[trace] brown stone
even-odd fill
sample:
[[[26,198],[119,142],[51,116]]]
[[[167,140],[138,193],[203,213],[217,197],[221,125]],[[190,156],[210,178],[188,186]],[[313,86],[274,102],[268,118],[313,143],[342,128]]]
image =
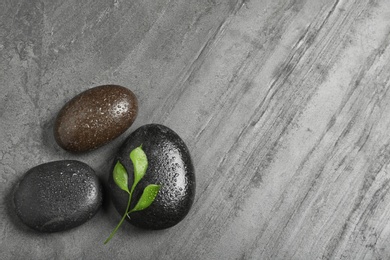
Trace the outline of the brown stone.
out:
[[[137,99],[133,92],[124,87],[116,85],[103,85],[86,90],[73,98],[61,109],[56,119],[54,130],[54,135],[57,142],[63,149],[72,152],[86,152],[100,147],[116,138],[126,131],[132,124],[137,116],[138,108],[138,104]]]

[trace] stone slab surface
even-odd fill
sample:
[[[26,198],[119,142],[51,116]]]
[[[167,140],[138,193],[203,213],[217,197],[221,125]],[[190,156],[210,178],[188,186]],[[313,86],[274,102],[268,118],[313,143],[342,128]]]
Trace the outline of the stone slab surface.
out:
[[[193,1],[145,0],[141,1],[105,0],[68,1],[50,0],[3,0],[0,5],[0,250],[2,259],[390,259],[390,93],[390,2],[386,0],[312,0],[203,0]],[[103,206],[95,217],[80,227],[64,232],[48,234],[36,233],[22,224],[16,216],[11,203],[13,188],[27,170],[39,164],[60,159],[74,159],[82,161],[93,167],[104,185],[115,153],[125,137],[140,126],[149,123],[164,124],[178,133],[187,144],[193,158],[197,179],[197,193],[193,207],[188,216],[177,226],[161,231],[146,231],[124,224],[109,245],[102,244],[120,219],[106,193]],[[54,141],[53,126],[55,116],[66,102],[82,91],[102,84],[118,84],[129,88],[138,96],[140,113],[133,126],[116,140],[98,150],[80,155],[71,154],[61,149]]]

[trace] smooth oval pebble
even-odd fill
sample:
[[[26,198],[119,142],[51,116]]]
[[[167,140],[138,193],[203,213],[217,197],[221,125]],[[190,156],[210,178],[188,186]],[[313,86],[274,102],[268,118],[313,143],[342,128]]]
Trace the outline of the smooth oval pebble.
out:
[[[75,160],[64,160],[51,162],[39,165],[27,171],[15,190],[14,197],[14,203],[17,214],[23,223],[33,229],[43,232],[54,232],[68,230],[84,223],[95,215],[101,206],[102,200],[102,189],[99,181],[93,169],[86,164]]]
[[[130,209],[133,208],[140,197],[145,187],[150,184],[159,184],[161,186],[156,198],[150,206],[144,210],[131,213],[131,219],[127,218],[130,223],[138,227],[149,229],[163,229],[171,227],[179,223],[188,213],[193,203],[195,194],[195,173],[190,154],[187,147],[182,139],[172,130],[162,125],[154,124],[149,124],[139,128],[126,139],[116,156],[109,178],[109,190],[111,191],[113,203],[120,215],[123,215],[128,201],[128,194],[120,189],[114,182],[112,173],[115,165],[118,160],[123,164],[128,174],[128,187],[132,186],[134,173],[132,163],[129,157],[130,152],[141,145],[148,159],[148,167],[144,178],[139,182],[134,191]]]
[[[136,118],[138,111],[138,104],[137,99],[132,91],[124,87],[116,85],[103,85],[86,90],[73,98],[61,109],[57,116],[54,128],[54,137],[59,146],[68,151],[77,153],[89,151],[100,147],[118,137],[130,127]]]

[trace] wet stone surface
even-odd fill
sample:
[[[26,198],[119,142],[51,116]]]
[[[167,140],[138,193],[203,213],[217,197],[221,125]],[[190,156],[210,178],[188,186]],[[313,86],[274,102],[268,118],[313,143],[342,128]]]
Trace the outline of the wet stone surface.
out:
[[[124,87],[116,85],[103,85],[86,90],[73,98],[61,109],[57,116],[54,128],[54,136],[59,146],[68,151],[77,153],[82,152],[86,152],[100,147],[118,137],[129,128],[137,117],[138,109],[138,104],[137,99],[132,91]]]
[[[75,160],[64,160],[51,162],[39,165],[26,172],[26,173],[15,189],[14,196],[14,203],[16,212],[22,222],[31,228],[43,232],[54,232],[68,230],[84,223],[95,215],[101,206],[102,200],[102,190],[99,181],[92,168],[86,164]]]
[[[163,229],[171,227],[179,223],[188,213],[193,203],[195,194],[195,174],[189,151],[182,139],[172,130],[162,125],[151,124],[140,127],[127,138],[120,149],[114,161],[112,169],[118,160],[122,163],[127,171],[129,177],[128,186],[132,186],[134,172],[132,163],[128,157],[131,151],[142,144],[142,148],[147,156],[148,160],[148,168],[144,177],[135,188],[130,208],[134,207],[139,198],[140,198],[145,187],[150,184],[157,184],[162,186],[151,206],[141,211],[131,213],[131,219],[127,218],[130,223],[138,227],[149,229]],[[120,215],[123,215],[127,205],[128,197],[127,193],[121,190],[114,182],[111,169],[109,180],[109,188],[112,194],[112,199],[114,204]]]

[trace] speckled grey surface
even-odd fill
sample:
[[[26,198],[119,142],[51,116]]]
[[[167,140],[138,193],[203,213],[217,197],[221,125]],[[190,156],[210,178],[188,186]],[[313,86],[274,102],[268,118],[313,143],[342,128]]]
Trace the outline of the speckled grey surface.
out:
[[[182,88],[180,84],[207,40],[217,29],[219,25],[235,7],[235,2],[220,1],[219,6],[212,2],[158,1],[50,1],[24,0],[20,1],[1,1],[0,6],[0,162],[0,191],[1,195],[0,212],[0,249],[3,259],[19,259],[27,256],[31,259],[61,259],[68,258],[99,259],[118,258],[145,259],[154,254],[162,242],[185,227],[186,223],[171,230],[151,233],[138,230],[125,224],[110,245],[103,246],[103,242],[121,218],[105,195],[103,208],[92,220],[73,230],[52,234],[35,233],[23,225],[17,218],[10,203],[12,189],[27,170],[39,164],[55,160],[74,159],[87,163],[94,169],[103,183],[107,179],[113,156],[124,138],[133,130],[146,123],[167,123],[169,112],[174,105],[169,100],[176,99]],[[127,132],[105,147],[82,155],[73,155],[61,149],[54,140],[53,133],[54,119],[63,105],[76,95],[89,88],[104,84],[118,84],[129,88],[137,95],[139,102],[139,114],[135,123]],[[182,134],[184,139],[188,139],[189,134],[182,123],[171,121],[168,125]],[[183,114],[183,118],[192,117],[192,113]]]
[[[390,83],[390,2],[386,0],[158,0],[68,0],[2,0],[0,5],[0,250],[2,259],[275,259],[390,259],[390,183],[389,179],[390,165]],[[124,224],[108,245],[102,244],[121,218],[105,195],[103,206],[96,216],[83,225],[65,232],[49,234],[36,233],[24,226],[17,218],[10,202],[13,188],[27,170],[39,164],[60,159],[75,159],[85,162],[93,168],[104,185],[115,153],[127,135],[142,125],[151,123],[163,124],[175,131],[186,143],[192,157],[196,175],[197,191],[192,209],[184,220],[168,230],[146,231]],[[106,146],[86,154],[76,155],[63,151],[54,141],[53,130],[54,119],[60,108],[69,100],[86,89],[103,84],[117,84],[130,88],[137,96],[139,103],[138,118],[127,132]]]

